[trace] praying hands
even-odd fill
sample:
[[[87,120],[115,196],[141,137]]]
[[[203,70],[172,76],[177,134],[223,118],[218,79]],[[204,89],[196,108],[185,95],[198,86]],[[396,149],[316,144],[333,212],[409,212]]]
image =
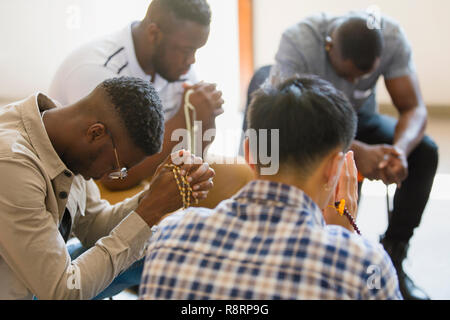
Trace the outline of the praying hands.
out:
[[[138,207],[135,211],[146,221],[149,226],[156,225],[167,215],[179,209],[183,206],[183,200],[182,195],[172,171],[165,165],[170,164],[178,165],[181,175],[184,176],[192,189],[192,196],[194,199],[201,200],[206,198],[210,189],[213,187],[213,178],[215,174],[214,170],[205,162],[201,158],[191,154],[189,151],[184,150],[171,154],[159,167],[152,179],[148,190],[143,194]]]

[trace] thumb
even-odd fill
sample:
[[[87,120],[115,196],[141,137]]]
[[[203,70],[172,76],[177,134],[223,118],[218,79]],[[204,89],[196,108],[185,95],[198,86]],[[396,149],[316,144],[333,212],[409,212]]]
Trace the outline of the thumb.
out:
[[[184,82],[183,83],[182,85],[184,89],[194,89],[199,87],[204,84],[204,81],[203,80],[199,82],[195,84],[194,84],[188,81]]]
[[[183,82],[182,85],[183,89],[187,90],[192,88],[195,86],[193,85],[192,84],[187,82]]]
[[[379,163],[378,168],[379,169],[383,169],[387,167],[389,159],[389,154],[385,153],[382,161]]]

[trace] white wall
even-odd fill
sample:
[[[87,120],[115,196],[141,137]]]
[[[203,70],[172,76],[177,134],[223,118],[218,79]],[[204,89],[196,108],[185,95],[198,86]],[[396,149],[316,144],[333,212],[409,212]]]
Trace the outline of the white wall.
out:
[[[396,19],[403,27],[413,48],[414,57],[424,97],[428,105],[450,106],[450,91],[448,77],[450,73],[450,43],[449,39],[450,23],[448,16],[450,9],[450,1],[445,0],[333,0],[254,0],[255,63],[258,66],[273,63],[278,44],[282,33],[285,29],[305,17],[313,13],[324,11],[336,14],[342,14],[351,10],[364,10],[373,4],[381,8],[382,12]],[[383,85],[379,85],[380,95],[378,100],[382,103],[390,102]]]
[[[39,90],[46,91],[58,66],[74,48],[95,38],[122,28],[131,21],[140,20],[145,16],[150,0],[0,0],[0,104],[21,99]],[[237,152],[239,138],[225,139],[224,131],[228,128],[241,128],[241,116],[238,112],[239,102],[239,51],[237,1],[208,0],[213,14],[210,37],[206,46],[198,51],[196,68],[199,79],[216,83],[224,95],[226,113],[218,118],[217,125],[219,133],[211,150],[218,154],[232,155]]]
[[[149,2],[144,0],[122,1],[112,0],[3,0],[0,3],[0,41],[2,50],[0,50],[0,96],[4,99],[16,98],[26,96],[37,90],[43,90],[47,89],[55,71],[66,55],[77,46],[96,37],[120,28],[129,21],[140,19],[144,16]]]

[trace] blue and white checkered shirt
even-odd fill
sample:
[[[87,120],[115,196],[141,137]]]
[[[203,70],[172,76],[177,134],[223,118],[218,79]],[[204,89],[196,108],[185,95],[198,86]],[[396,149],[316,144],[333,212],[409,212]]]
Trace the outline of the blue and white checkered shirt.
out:
[[[148,248],[140,290],[140,299],[254,299],[261,300],[284,299],[401,299],[395,270],[388,255],[379,244],[375,244],[341,227],[326,225],[320,209],[304,192],[292,186],[268,181],[252,181],[231,199],[223,201],[213,210],[189,207],[180,218],[164,220]]]

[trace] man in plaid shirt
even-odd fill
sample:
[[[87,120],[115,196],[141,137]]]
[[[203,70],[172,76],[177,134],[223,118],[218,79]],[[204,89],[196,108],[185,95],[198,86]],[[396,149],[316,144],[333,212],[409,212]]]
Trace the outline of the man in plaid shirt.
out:
[[[346,153],[355,135],[356,115],[347,99],[327,82],[315,77],[309,76],[290,79],[277,87],[264,87],[255,95],[248,114],[248,127],[258,132],[258,140],[269,142],[274,128],[279,130],[279,145],[271,145],[272,155],[279,150],[279,171],[274,175],[263,175],[264,167],[256,149],[249,147],[260,143],[245,142],[246,160],[254,170],[257,178],[230,199],[223,201],[215,209],[189,208],[176,219],[172,217],[162,223],[148,249],[140,290],[140,299],[402,299],[395,270],[389,257],[380,245],[355,234],[348,220],[338,214],[330,205],[344,198],[350,212],[355,215],[357,211],[357,173],[352,152]],[[265,140],[260,139],[266,133]]]

